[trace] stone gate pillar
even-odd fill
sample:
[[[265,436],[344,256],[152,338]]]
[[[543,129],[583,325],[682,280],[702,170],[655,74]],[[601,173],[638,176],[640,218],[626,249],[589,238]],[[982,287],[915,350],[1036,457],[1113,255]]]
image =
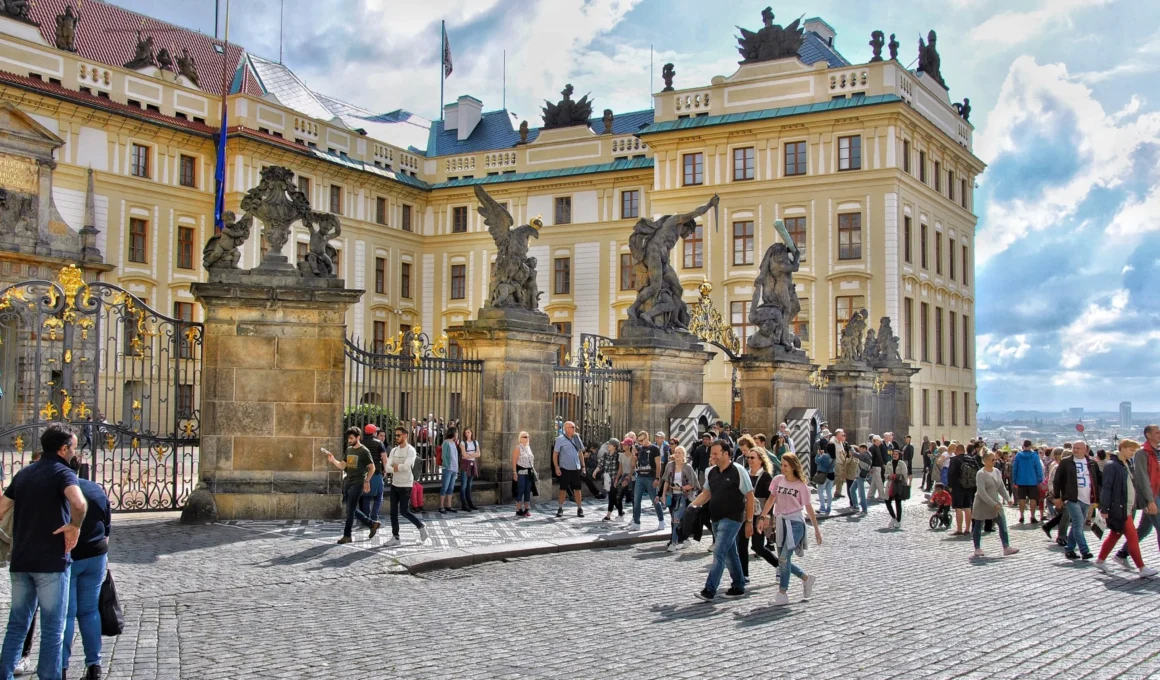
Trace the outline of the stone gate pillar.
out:
[[[831,386],[841,388],[841,409],[838,419],[829,418],[831,428],[840,428],[845,431],[849,442],[862,443],[871,432],[870,423],[873,406],[875,372],[865,365],[858,363],[843,363],[829,366],[824,372]]]
[[[640,330],[637,334],[613,341],[612,345],[601,348],[602,354],[612,362],[614,368],[631,370],[632,374],[631,391],[631,430],[645,429],[652,435],[659,430],[669,434],[669,414],[677,405],[685,403],[703,403],[704,368],[716,353],[704,350],[694,337],[686,333],[647,333]]]
[[[362,291],[343,289],[341,280],[286,277],[282,286],[239,283],[194,283],[191,290],[205,311],[201,408],[200,486],[188,503],[192,513],[212,501],[218,519],[295,519],[338,517],[341,509],[339,473],[319,450],[324,446],[341,459],[344,362],[345,312],[361,298]]]
[[[884,365],[878,369],[882,380],[893,385],[895,389],[895,417],[892,431],[896,433],[896,440],[900,440],[904,436],[910,432],[911,425],[912,403],[911,378],[921,370],[901,362]]]
[[[738,371],[738,379],[743,407],[741,425],[753,432],[775,433],[790,409],[808,406],[807,391],[809,387],[809,375],[817,367],[807,362],[778,360],[746,354],[741,356],[734,363]]]

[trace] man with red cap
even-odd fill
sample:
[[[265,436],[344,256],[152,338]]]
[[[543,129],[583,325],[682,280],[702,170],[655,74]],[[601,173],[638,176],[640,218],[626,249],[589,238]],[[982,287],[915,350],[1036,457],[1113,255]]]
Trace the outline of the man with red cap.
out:
[[[370,480],[370,492],[362,495],[360,499],[360,509],[375,522],[379,520],[378,515],[384,496],[384,472],[387,468],[385,459],[386,449],[382,441],[377,438],[378,428],[373,424],[368,423],[364,426],[361,441],[370,453],[375,466],[375,471]]]

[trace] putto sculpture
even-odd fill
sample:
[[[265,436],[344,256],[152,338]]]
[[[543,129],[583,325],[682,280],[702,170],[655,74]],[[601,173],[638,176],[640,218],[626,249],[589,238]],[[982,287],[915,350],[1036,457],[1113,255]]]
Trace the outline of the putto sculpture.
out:
[[[804,30],[800,25],[800,18],[785,27],[773,23],[774,15],[771,7],[767,7],[762,11],[763,27],[755,32],[737,26],[742,35],[737,39],[739,44],[738,50],[743,59],[742,63],[751,63],[797,56],[804,41]]]
[[[674,91],[673,82],[676,72],[675,67],[673,63],[665,63],[662,69],[662,76],[665,86],[662,91]]]
[[[556,105],[545,99],[545,105],[542,109],[544,129],[548,129],[581,125],[586,125],[592,114],[592,103],[588,98],[587,94],[579,100],[575,101],[571,99],[574,89],[570,83],[561,91],[562,99]]]
[[[338,276],[335,264],[337,257],[337,250],[329,244],[330,240],[337,238],[341,235],[341,223],[335,214],[311,211],[309,215],[302,220],[303,224],[310,233],[307,255],[298,264],[298,269],[304,276],[331,277]]]
[[[156,56],[156,62],[159,68],[163,70],[174,71],[174,61],[168,49],[163,47],[158,52]]]
[[[64,13],[56,17],[56,24],[57,28],[56,39],[56,47],[64,51],[76,52],[75,40],[76,34],[76,28],[80,20],[79,14],[74,11],[72,5],[66,5]]]
[[[885,44],[885,36],[882,30],[875,30],[872,33],[869,43],[872,49],[872,57],[869,62],[876,62],[883,61],[882,53],[882,49]]]
[[[203,267],[208,271],[237,269],[241,255],[240,248],[249,237],[253,218],[248,214],[236,220],[233,211],[224,211],[223,216],[224,229],[210,237],[203,250]]]
[[[806,361],[806,354],[800,348],[800,341],[791,329],[791,323],[801,310],[800,302],[791,276],[800,269],[800,251],[788,233],[782,220],[775,220],[774,227],[782,237],[783,242],[775,243],[768,248],[761,263],[755,280],[748,321],[757,327],[757,331],[747,340],[747,348],[753,350],[769,350],[779,358]]]
[[[900,44],[896,39],[896,36],[893,32],[890,36],[890,40],[888,44],[889,56],[891,60],[896,60],[898,55],[898,51]]]
[[[843,329],[841,335],[838,359],[840,363],[861,363],[864,358],[864,337],[867,325],[868,312],[864,309],[854,312]]]
[[[531,220],[529,224],[513,228],[514,220],[508,210],[489,195],[479,184],[473,189],[481,205],[477,210],[482,217],[497,247],[494,273],[491,280],[489,297],[483,308],[520,309],[538,312],[539,293],[536,278],[536,259],[528,256],[528,239],[539,237],[539,231],[543,226],[542,220],[538,217]]]
[[[16,19],[35,26],[39,26],[39,24],[31,19],[29,12],[31,3],[27,0],[5,0],[0,3],[0,8],[5,16]]]
[[[866,347],[864,352],[865,360],[873,366],[879,366],[889,364],[896,364],[902,361],[899,349],[899,339],[893,332],[889,316],[883,316],[880,320],[874,347],[871,352],[869,336],[874,331],[868,331]]]
[[[656,220],[642,218],[637,222],[629,239],[629,245],[637,283],[637,297],[627,311],[629,325],[668,331],[687,330],[690,320],[689,310],[682,298],[684,291],[679,278],[670,263],[670,252],[679,240],[690,236],[697,228],[694,220],[719,204],[719,197],[715,194],[707,203],[688,213],[675,215],[665,215]]]
[[[154,48],[154,44],[152,36],[142,37],[141,32],[137,31],[137,43],[133,59],[123,65],[125,68],[136,70],[151,66],[155,66]]]
[[[941,60],[936,47],[937,36],[935,30],[930,30],[928,34],[926,43],[920,36],[919,42],[918,71],[928,75],[944,88],[949,89],[942,77],[940,69]]]

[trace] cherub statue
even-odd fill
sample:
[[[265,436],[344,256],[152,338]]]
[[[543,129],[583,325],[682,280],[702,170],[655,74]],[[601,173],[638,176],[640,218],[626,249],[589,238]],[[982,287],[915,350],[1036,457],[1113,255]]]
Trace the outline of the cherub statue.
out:
[[[308,251],[304,259],[297,264],[302,275],[329,278],[336,276],[335,265],[337,250],[328,243],[341,235],[341,224],[337,216],[331,213],[316,212],[312,211],[307,219],[303,219],[303,223],[310,233],[310,238]]]
[[[869,329],[866,333],[862,355],[862,359],[869,361],[876,361],[879,357],[879,346],[874,329]]]
[[[236,269],[241,257],[240,249],[249,236],[253,218],[248,214],[236,220],[233,211],[225,211],[222,216],[224,225],[222,230],[211,237],[207,242],[203,250],[203,267],[210,271],[215,270]]]
[[[662,73],[662,78],[665,84],[663,91],[670,91],[674,90],[673,81],[676,74],[674,63],[667,63],[663,66]]]

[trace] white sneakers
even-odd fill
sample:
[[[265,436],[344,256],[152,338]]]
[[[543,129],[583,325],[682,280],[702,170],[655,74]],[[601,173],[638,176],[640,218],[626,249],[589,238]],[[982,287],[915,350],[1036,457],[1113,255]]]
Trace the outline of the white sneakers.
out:
[[[638,523],[631,523],[628,528],[631,531],[640,531],[642,526]]]
[[[817,577],[813,575],[807,575],[803,580],[804,599],[808,599],[810,598],[814,587],[816,583]]]
[[[664,531],[666,527],[665,525],[665,521],[663,519],[659,521],[658,531]]]
[[[981,558],[985,556],[983,550],[981,548],[974,550],[973,557],[976,558]]]
[[[789,605],[789,599],[787,594],[782,592],[778,592],[774,599],[774,605],[778,606]]]
[[[429,534],[425,526],[419,529],[421,542],[425,542],[429,539]]]
[[[383,543],[381,547],[393,547],[401,545],[401,540],[397,537],[393,537],[393,538]]]
[[[670,542],[666,547],[666,552],[676,552],[678,549],[678,544]]]
[[[1003,549],[1003,555],[1008,556],[1016,554],[1019,552],[1019,548],[1015,547],[1009,546]]]
[[[1104,573],[1108,573],[1108,568],[1106,564],[1105,560],[1096,559],[1093,564],[1100,571]]]
[[[1134,570],[1129,565],[1126,558],[1115,555],[1112,558],[1113,562],[1114,562],[1126,570]]]
[[[1154,576],[1158,573],[1156,569],[1151,567],[1146,566],[1139,571],[1139,578],[1150,578]]]

